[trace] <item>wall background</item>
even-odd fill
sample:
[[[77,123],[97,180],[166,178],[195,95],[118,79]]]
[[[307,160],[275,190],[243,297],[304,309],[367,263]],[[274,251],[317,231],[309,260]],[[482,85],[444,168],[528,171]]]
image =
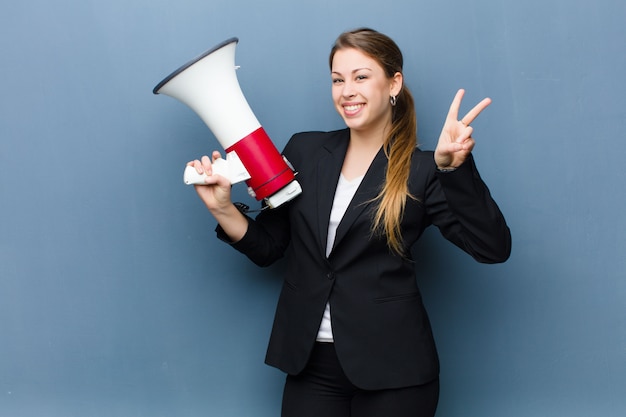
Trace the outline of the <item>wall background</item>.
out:
[[[334,38],[342,31],[366,24],[392,36],[404,51],[407,83],[416,95],[420,138],[425,149],[432,149],[456,88],[467,88],[464,110],[488,94],[495,102],[476,122],[476,158],[482,174],[507,217],[514,237],[513,255],[505,265],[480,266],[431,231],[414,251],[420,260],[419,281],[431,315],[443,364],[440,416],[623,416],[626,412],[626,282],[625,195],[626,67],[626,3],[619,0],[433,1],[413,0],[314,2],[230,0],[160,0],[60,1],[27,0],[0,5],[0,341],[0,415],[16,417],[107,417],[278,416],[283,375],[262,363],[280,282],[281,264],[262,271],[213,238],[214,223],[190,188],[181,184],[184,163],[217,147],[217,142],[194,113],[168,96],[152,96],[152,88],[171,71],[220,41],[236,35],[239,82],[254,112],[280,149],[295,131],[342,127],[330,101],[327,55]],[[251,203],[242,187],[236,187],[236,198]]]

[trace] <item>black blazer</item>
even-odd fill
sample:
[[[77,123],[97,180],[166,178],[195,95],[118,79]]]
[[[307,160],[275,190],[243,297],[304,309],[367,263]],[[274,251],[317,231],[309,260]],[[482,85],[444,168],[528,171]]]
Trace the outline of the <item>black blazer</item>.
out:
[[[326,258],[326,239],[332,202],[349,141],[349,129],[331,132],[310,132],[293,135],[283,152],[295,169],[303,191],[296,199],[276,209],[262,211],[255,219],[249,218],[249,227],[245,237],[232,245],[259,266],[267,266],[283,256],[288,258],[286,275],[279,299],[265,363],[295,375],[303,370],[310,355],[327,301],[331,304],[333,336],[337,354],[347,376],[357,386],[364,389],[382,389],[409,386],[429,382],[438,376],[439,364],[431,328],[417,285],[413,260],[390,253],[384,236],[371,233],[371,217],[376,204],[371,201],[378,193],[385,176],[387,160],[382,150],[376,156],[361,183],[338,228],[332,253]],[[415,200],[408,200],[401,226],[407,254],[428,225],[435,224],[445,237],[480,262],[493,263],[506,261],[510,253],[510,233],[504,218],[479,175],[471,158],[454,172],[440,173],[436,169],[432,153],[415,149],[408,186]],[[227,239],[218,226],[218,236]]]

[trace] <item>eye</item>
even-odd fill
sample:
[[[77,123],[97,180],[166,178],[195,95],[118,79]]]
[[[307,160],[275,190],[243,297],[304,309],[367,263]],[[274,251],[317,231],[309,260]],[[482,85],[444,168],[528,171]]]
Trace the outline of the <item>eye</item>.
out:
[[[369,78],[365,75],[357,75],[356,78],[357,81],[367,80],[365,79]]]
[[[343,79],[339,78],[333,78],[332,80],[332,84],[339,84],[343,82]]]

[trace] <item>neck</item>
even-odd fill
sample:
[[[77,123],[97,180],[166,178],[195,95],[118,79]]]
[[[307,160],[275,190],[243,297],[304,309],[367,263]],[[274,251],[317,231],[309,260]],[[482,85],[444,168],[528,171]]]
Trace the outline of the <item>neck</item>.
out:
[[[375,130],[369,130],[365,131],[354,129],[350,129],[350,142],[349,146],[354,147],[368,149],[378,149],[384,144],[388,131],[387,127],[382,127]]]
[[[342,170],[343,175],[349,180],[365,175],[371,163],[383,145],[384,141],[384,136],[361,135],[356,132],[351,130],[350,135],[350,139]]]

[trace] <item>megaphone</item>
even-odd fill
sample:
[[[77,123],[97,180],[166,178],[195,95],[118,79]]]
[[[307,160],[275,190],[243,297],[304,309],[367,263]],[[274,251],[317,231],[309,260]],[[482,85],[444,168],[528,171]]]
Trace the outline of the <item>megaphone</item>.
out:
[[[241,90],[236,76],[235,53],[238,38],[231,38],[214,47],[182,66],[164,79],[153,90],[154,94],[164,94],[174,98],[185,104],[197,113],[213,133],[226,152],[226,159],[219,158],[213,165],[213,173],[221,175],[229,179],[232,184],[246,180],[249,194],[258,200],[264,200],[270,208],[274,208],[294,198],[302,192],[300,185],[295,179],[295,172],[288,162],[278,151],[250,108]],[[189,184],[205,184],[205,175],[198,175],[195,168],[187,166],[184,173],[184,183]]]

